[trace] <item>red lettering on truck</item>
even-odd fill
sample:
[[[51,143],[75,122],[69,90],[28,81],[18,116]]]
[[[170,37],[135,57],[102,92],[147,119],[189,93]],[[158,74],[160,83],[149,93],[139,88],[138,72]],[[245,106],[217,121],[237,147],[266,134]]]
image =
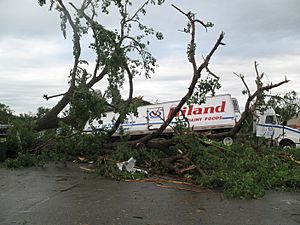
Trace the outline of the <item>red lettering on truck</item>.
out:
[[[198,107],[194,107],[196,106],[192,104],[187,107],[183,107],[176,115],[176,117],[182,116],[197,115],[205,114],[220,113],[225,112],[226,102],[227,101],[222,101],[220,105],[214,106]],[[170,107],[168,114],[168,118],[170,117],[172,113],[175,109],[175,107]]]

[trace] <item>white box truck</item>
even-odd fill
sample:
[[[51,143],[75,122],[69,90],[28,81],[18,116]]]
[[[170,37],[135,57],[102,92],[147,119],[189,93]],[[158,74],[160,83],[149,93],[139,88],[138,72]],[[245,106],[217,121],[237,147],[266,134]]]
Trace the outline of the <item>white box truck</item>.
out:
[[[256,134],[257,137],[262,137],[273,140],[276,144],[284,148],[296,147],[300,148],[300,131],[296,129],[279,123],[278,120],[277,116],[274,110],[275,109],[270,108],[268,109],[262,113],[260,112],[256,112],[256,116],[254,116],[253,125],[253,129]]]
[[[175,124],[177,119],[183,119],[188,120],[190,126],[195,131],[210,131],[214,133],[226,131],[234,127],[240,118],[240,111],[237,99],[232,98],[230,94],[225,94],[208,97],[206,98],[206,102],[202,104],[185,104],[172,121],[171,126]],[[120,125],[119,130],[115,132],[114,136],[120,136],[120,131],[132,136],[137,135],[145,135],[151,133],[160,127],[180,101],[170,101],[162,103],[138,107],[138,115],[128,114],[126,120]],[[275,111],[273,109],[269,109],[262,113],[257,112],[253,122],[253,129],[257,137],[262,137],[273,140],[278,145],[282,147],[300,147],[300,131],[287,126],[279,124],[277,118]],[[89,132],[94,129],[101,130],[109,130],[114,124],[119,115],[113,112],[108,112],[101,118],[103,123],[100,123],[96,120],[86,124],[84,130],[85,132]],[[224,139],[224,143],[229,145],[233,142],[229,137]],[[165,129],[164,133],[172,133],[173,129],[170,126]]]
[[[240,112],[238,103],[236,99],[231,97],[230,94],[225,94],[206,98],[206,102],[200,105],[196,104],[187,104],[182,107],[180,113],[179,111],[171,123],[175,124],[178,119],[188,120],[189,126],[193,128],[196,131],[203,131],[207,130],[216,132],[219,131],[224,131],[230,129],[235,126],[236,123],[240,116]],[[123,124],[121,124],[119,130],[113,135],[116,136],[120,135],[121,130],[127,134],[132,135],[143,135],[148,134],[159,128],[168,117],[180,101],[171,101],[167,102],[138,107],[138,115],[129,114]],[[119,115],[113,112],[107,112],[105,116],[102,117],[102,125],[96,120],[86,124],[84,131],[92,131],[92,129],[110,129],[114,124]],[[169,133],[173,132],[172,127],[167,127],[163,133]]]

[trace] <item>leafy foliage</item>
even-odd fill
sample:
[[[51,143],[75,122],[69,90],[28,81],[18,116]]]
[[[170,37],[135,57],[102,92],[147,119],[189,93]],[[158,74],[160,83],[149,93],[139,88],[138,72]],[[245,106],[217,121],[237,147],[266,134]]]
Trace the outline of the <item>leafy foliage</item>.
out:
[[[138,3],[127,0],[105,0],[101,1],[97,0],[81,1],[81,4],[70,3],[69,5],[65,5],[63,1],[57,0],[50,0],[51,8],[55,2],[56,10],[60,13],[61,25],[61,29],[64,37],[66,38],[68,31],[68,25],[73,33],[73,47],[74,65],[70,73],[69,80],[70,88],[64,96],[64,103],[59,106],[70,104],[70,110],[64,112],[76,128],[80,128],[88,119],[97,117],[101,121],[101,116],[106,110],[108,104],[113,106],[115,111],[123,115],[124,113],[116,110],[120,110],[133,108],[127,106],[132,98],[132,81],[135,76],[143,73],[147,79],[157,66],[156,60],[148,50],[150,44],[148,36],[153,36],[159,40],[163,40],[163,34],[144,24],[141,17],[148,13],[146,9],[148,5],[161,5],[165,0],[146,0],[139,7]],[[90,69],[89,62],[81,56],[81,48],[83,48],[83,44],[81,40],[84,36],[88,36],[91,41],[89,48],[94,52],[95,60],[93,72],[88,72]],[[111,25],[107,26],[100,16],[109,17],[114,16],[113,21],[115,20],[115,15],[110,15],[111,11],[119,13],[119,24],[111,29]],[[96,98],[92,87],[105,77],[107,78],[107,86],[101,90],[103,94],[101,97]],[[127,74],[130,86],[128,102],[124,100],[121,91],[126,80]],[[41,6],[47,3],[45,1],[38,1]],[[88,114],[83,112],[88,110]]]
[[[206,99],[206,96],[209,95],[214,96],[216,91],[217,90],[221,88],[221,86],[219,82],[219,79],[214,77],[208,76],[206,78],[202,79],[199,80],[195,88],[195,90],[192,96],[188,101],[190,103],[195,103],[200,104],[205,103]]]
[[[91,120],[98,118],[99,121],[102,113],[108,111],[108,107],[106,103],[106,100],[98,93],[94,91],[90,91],[86,86],[87,85],[80,85],[76,90],[70,101],[70,107],[68,111],[68,114],[69,118],[72,122],[73,126],[79,130],[83,128],[86,122],[86,121]]]
[[[300,112],[300,100],[295,91],[291,91],[283,95],[284,96],[278,95],[270,96],[269,100],[267,101],[266,105],[271,107],[275,110],[277,114],[279,114],[282,120],[285,121],[289,120],[290,119],[299,112]]]
[[[9,130],[8,143],[9,149],[17,152],[17,159],[7,159],[6,166],[12,168],[27,166],[38,166],[50,160],[64,160],[73,159],[79,156],[87,156],[97,160],[99,174],[120,179],[145,177],[143,173],[132,173],[120,171],[115,163],[125,161],[133,156],[137,161],[137,165],[151,173],[157,171],[164,172],[166,168],[162,166],[161,159],[180,154],[191,160],[176,162],[182,166],[187,166],[191,163],[204,172],[202,176],[192,170],[185,174],[204,187],[222,187],[229,196],[247,198],[254,198],[261,197],[266,190],[273,188],[288,188],[295,189],[299,188],[300,174],[299,168],[291,158],[299,161],[300,154],[298,149],[283,150],[268,147],[261,139],[254,139],[249,137],[249,133],[244,133],[244,137],[240,136],[239,142],[230,148],[223,146],[221,142],[212,142],[201,135],[186,129],[186,121],[180,120],[175,128],[174,145],[170,149],[163,151],[157,149],[133,148],[121,142],[117,149],[109,157],[103,143],[109,141],[101,131],[94,131],[94,135],[74,133],[74,128],[61,122],[59,129],[39,133],[33,132],[34,120],[42,117],[48,113],[48,109],[40,108],[37,115],[23,115],[10,121],[11,111],[4,105],[0,105],[0,119],[11,122],[12,126]],[[67,37],[67,25],[71,26],[73,33],[73,47],[74,65],[70,73],[70,90],[63,96],[70,102],[70,107],[66,114],[66,118],[72,121],[72,125],[79,130],[83,127],[87,120],[96,118],[101,121],[101,116],[109,109],[124,116],[129,112],[135,112],[140,101],[133,101],[130,94],[127,101],[122,98],[121,91],[128,75],[129,84],[135,76],[143,73],[147,79],[157,66],[156,60],[148,50],[149,42],[148,36],[154,36],[159,40],[163,39],[162,33],[142,23],[141,16],[146,14],[146,5],[151,4],[162,4],[164,0],[146,0],[142,6],[132,12],[128,10],[134,4],[129,0],[94,0],[84,1],[78,9],[71,1],[72,10],[68,11],[61,0],[50,0],[51,9],[54,3],[58,3],[56,9],[60,12],[62,36]],[[214,94],[216,89],[220,88],[219,79],[210,72],[208,76],[197,83],[195,91],[189,102],[203,103],[208,93]],[[85,59],[81,58],[81,37],[92,34],[92,42],[88,45],[95,54],[95,67],[92,73],[88,72],[89,64]],[[108,16],[113,9],[119,12],[120,20],[119,28],[109,29],[96,19],[99,10]],[[103,95],[93,90],[92,86],[106,76],[108,84],[103,91]],[[187,49],[187,57],[193,64],[196,49],[196,45],[193,38]],[[187,15],[190,21],[184,31],[193,35],[192,21],[195,17],[190,11]],[[295,100],[295,93],[292,93],[284,99],[291,102]],[[270,104],[281,105],[281,99],[275,98]],[[197,19],[205,28],[212,27],[212,23],[205,24]],[[46,1],[38,0],[40,6],[45,5]],[[199,70],[194,70],[194,74],[200,78]],[[222,33],[219,39],[221,44],[224,34]],[[290,107],[289,111],[299,110]],[[260,82],[259,78],[256,85],[261,86]],[[259,96],[263,101],[265,96]],[[73,17],[70,12],[74,13]]]
[[[279,189],[294,190],[300,188],[300,166],[295,162],[300,160],[300,149],[283,149],[269,147],[265,139],[253,138],[251,132],[251,125],[245,126],[237,138],[234,145],[230,147],[223,146],[222,142],[207,140],[204,136],[186,129],[186,121],[178,121],[178,126],[174,127],[175,134],[172,141],[174,145],[168,150],[148,149],[142,146],[142,149],[129,147],[126,143],[126,137],[122,138],[117,150],[108,155],[103,145],[109,141],[101,132],[95,130],[94,135],[74,133],[72,127],[61,124],[60,129],[37,133],[33,132],[34,122],[37,115],[25,114],[13,118],[8,134],[7,143],[9,151],[16,153],[15,158],[6,159],[5,165],[9,168],[16,168],[28,166],[41,166],[51,160],[58,161],[73,160],[80,156],[87,157],[97,161],[97,172],[102,175],[112,177],[116,179],[135,179],[147,176],[143,173],[131,173],[117,169],[116,163],[126,161],[133,156],[137,161],[136,166],[146,170],[149,174],[166,172],[166,169],[162,163],[162,159],[179,154],[185,155],[192,161],[178,161],[176,166],[189,167],[191,162],[204,172],[204,176],[200,176],[194,169],[184,174],[202,186],[212,188],[221,187],[228,196],[243,198],[260,198],[268,189]],[[46,109],[39,108],[38,115],[42,114]]]
[[[7,124],[13,117],[12,110],[7,105],[0,103],[0,124]]]
[[[24,167],[39,166],[43,166],[46,161],[47,163],[47,158],[45,154],[36,156],[36,155],[28,153],[23,153],[19,152],[18,155],[18,157],[14,159],[7,159],[5,162],[6,167],[9,168],[17,168]]]
[[[8,152],[12,152],[10,153],[15,154],[18,152],[25,152],[30,149],[36,144],[36,140],[38,139],[38,134],[35,132],[33,130],[35,124],[34,119],[35,119],[32,115],[28,114],[23,114],[11,121],[10,120],[10,125],[11,125],[8,130],[7,143],[8,148]]]
[[[126,161],[132,157],[137,160],[136,166],[144,169],[150,174],[158,170],[164,168],[160,164],[160,160],[162,157],[166,157],[166,154],[156,149],[146,149],[142,150],[136,149],[129,147],[125,144],[120,144],[117,150],[109,157],[100,157],[98,163],[99,168],[98,173],[105,176],[112,177],[119,180],[122,179],[138,179],[143,178],[148,175],[142,172],[132,173],[125,171],[120,171],[117,167],[116,163]]]
[[[45,4],[46,4],[46,0],[38,0],[39,5],[42,6]]]
[[[245,139],[241,139],[229,149],[222,151],[217,148],[210,146],[204,146],[198,134],[192,135],[182,135],[175,137],[177,143],[176,148],[185,150],[196,165],[204,171],[205,176],[199,176],[195,174],[191,174],[197,182],[199,184],[206,187],[222,187],[227,195],[232,197],[249,198],[258,198],[263,196],[266,190],[277,188],[293,189],[294,190],[300,188],[300,169],[298,165],[291,160],[287,160],[282,156],[291,155],[299,161],[300,153],[299,149],[282,150],[277,148],[272,148],[264,145],[259,138],[256,145],[251,144],[256,140],[251,138],[249,143],[249,137],[247,137],[248,141]]]

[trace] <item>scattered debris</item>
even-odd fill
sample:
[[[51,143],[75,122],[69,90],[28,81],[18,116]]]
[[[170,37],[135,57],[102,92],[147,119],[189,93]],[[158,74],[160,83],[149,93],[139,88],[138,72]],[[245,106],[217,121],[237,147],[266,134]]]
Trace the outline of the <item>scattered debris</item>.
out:
[[[148,174],[148,172],[144,170],[136,168],[135,167],[136,160],[132,157],[128,160],[123,162],[119,162],[118,161],[117,166],[120,171],[124,171],[125,170],[131,173],[140,172],[147,174]]]
[[[88,159],[90,158],[84,157],[79,156],[78,158],[77,156],[78,162],[83,163],[87,163],[91,164],[95,163],[95,161]]]
[[[293,156],[294,155],[291,155],[281,154],[281,156],[283,159],[290,160],[298,164],[299,165],[300,165],[300,161],[294,159]]]
[[[182,169],[177,171],[178,174],[181,174],[191,170],[195,170],[193,169],[197,168],[197,166],[193,165],[190,166],[186,168],[184,168]]]
[[[69,179],[65,177],[63,177],[56,180],[58,182],[63,181],[67,181]]]
[[[148,179],[144,179],[128,180],[125,181],[129,182],[145,182],[162,183],[171,183],[183,185],[194,187],[200,187],[196,185],[191,183],[175,180],[159,178],[146,178]]]
[[[133,218],[138,219],[143,219],[143,217],[141,216],[133,216]]]
[[[295,199],[289,199],[285,200],[282,200],[282,202],[284,202],[289,205],[296,204],[300,205],[300,201],[299,201]]]
[[[94,165],[89,164],[85,166],[80,166],[79,168],[84,171],[87,172],[91,173],[96,172],[96,166]]]
[[[196,211],[196,212],[201,213],[201,212],[205,212],[207,210],[205,208],[199,207]]]
[[[78,183],[76,184],[75,184],[71,186],[64,189],[61,189],[60,192],[65,192],[70,190],[78,186],[80,184]]]
[[[201,193],[211,191],[208,189],[203,190],[196,189],[194,188],[199,188],[199,186],[194,184],[182,181],[172,179],[158,178],[148,178],[146,179],[127,180],[124,181],[131,182],[151,182],[156,183],[158,187],[162,187],[163,188],[181,190],[195,192]],[[163,185],[163,183],[170,183],[178,185],[183,185],[188,186],[193,188],[194,189],[189,188],[174,186]]]
[[[180,187],[172,186],[161,185],[157,184],[157,188],[158,187],[169,189],[181,190],[186,191],[201,193],[207,192],[210,190],[208,189],[202,190],[192,189]]]

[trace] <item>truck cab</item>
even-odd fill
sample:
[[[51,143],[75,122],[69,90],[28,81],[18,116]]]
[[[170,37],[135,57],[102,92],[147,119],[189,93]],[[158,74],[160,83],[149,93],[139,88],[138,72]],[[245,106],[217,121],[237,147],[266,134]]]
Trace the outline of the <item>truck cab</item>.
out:
[[[263,137],[269,139],[270,139],[283,148],[298,147],[299,149],[300,145],[300,131],[296,129],[280,124],[279,124],[277,116],[274,109],[270,108],[269,108],[263,112],[256,111],[256,115],[254,116],[253,125],[253,129],[257,137]]]

